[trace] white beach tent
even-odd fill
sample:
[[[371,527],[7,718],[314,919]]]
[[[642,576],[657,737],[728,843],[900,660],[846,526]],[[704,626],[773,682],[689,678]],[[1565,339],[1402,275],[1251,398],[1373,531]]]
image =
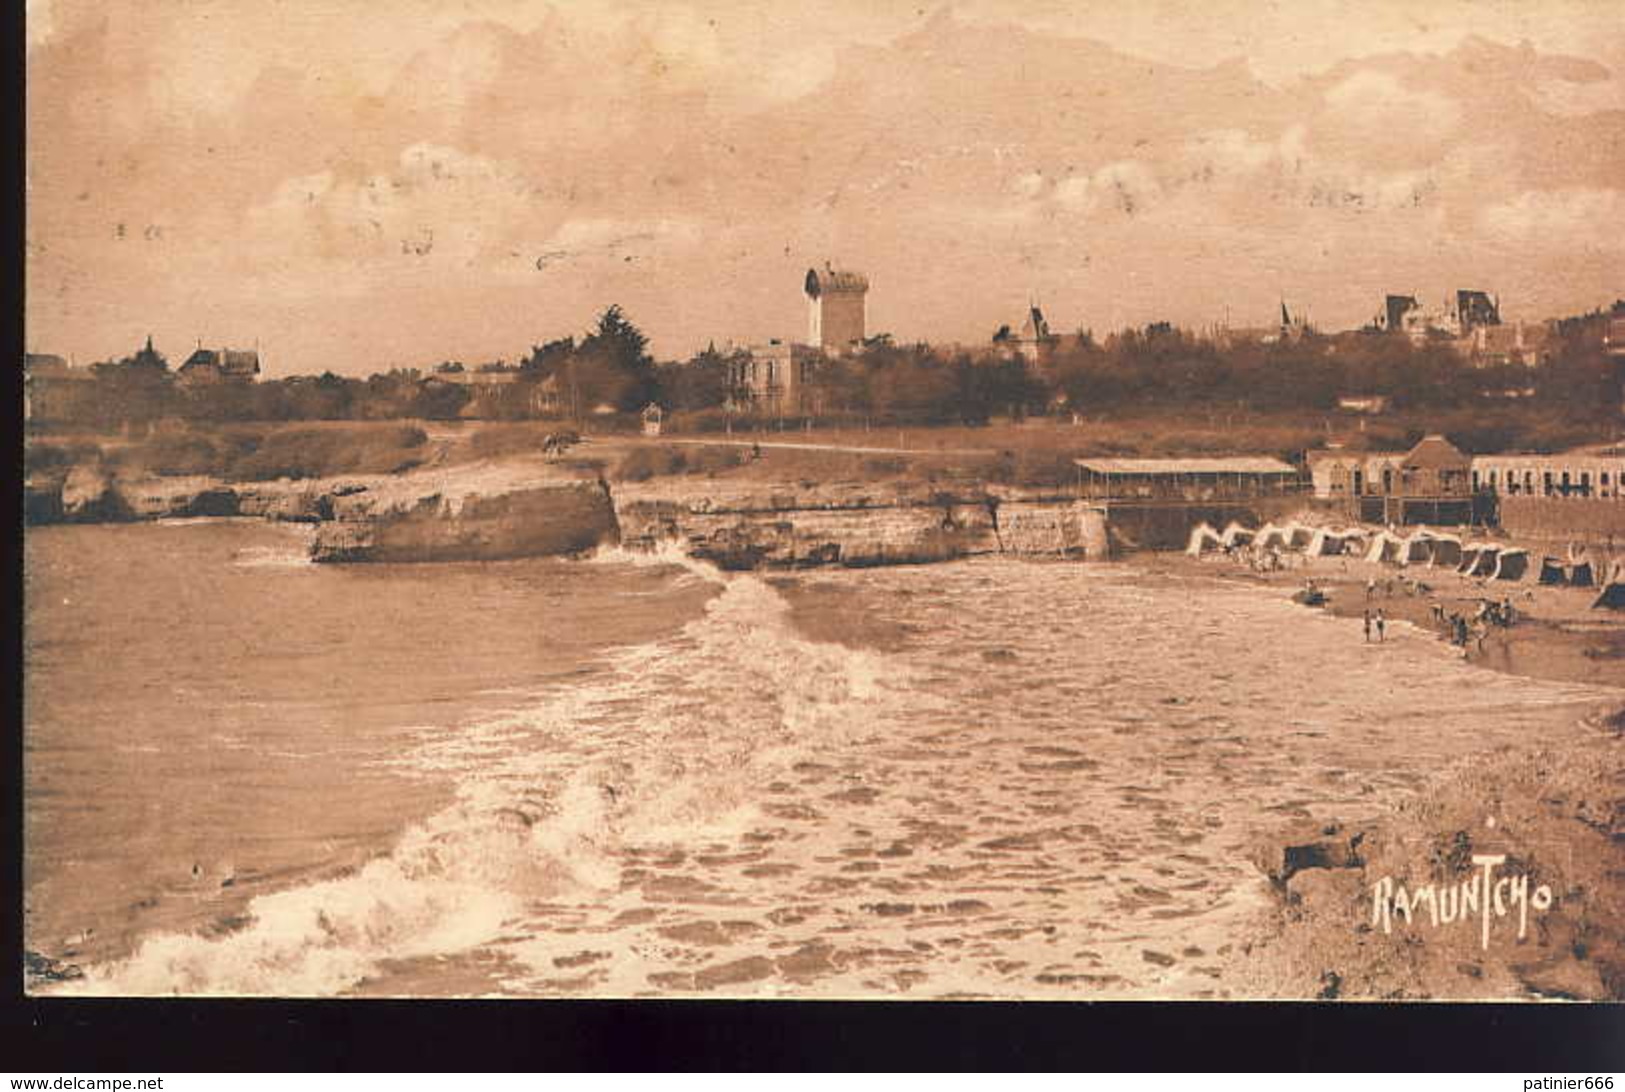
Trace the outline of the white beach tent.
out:
[[[1403,540],[1398,561],[1403,565],[1426,564],[1432,561],[1432,546],[1431,539],[1425,531],[1420,531]]]
[[[1535,568],[1537,582],[1544,585],[1562,585],[1567,583],[1567,576],[1566,567],[1561,560],[1546,554],[1540,560],[1539,564]]]
[[[1497,544],[1482,542],[1466,544],[1463,549],[1463,560],[1457,571],[1471,576],[1487,576],[1493,572],[1496,558],[1502,548]]]
[[[1344,540],[1344,552],[1353,555],[1363,555],[1372,534],[1368,529],[1356,526],[1344,529],[1337,532]]]
[[[1386,530],[1381,530],[1373,537],[1365,555],[1365,560],[1372,562],[1380,562],[1398,565],[1403,554],[1405,540]]]
[[[1577,587],[1594,587],[1599,581],[1599,568],[1604,567],[1595,564],[1592,555],[1583,544],[1570,544],[1569,551],[1568,579],[1570,584]]]
[[[1250,544],[1254,541],[1257,532],[1235,521],[1231,521],[1225,528],[1220,537],[1224,545],[1231,547]]]
[[[1290,541],[1288,529],[1270,522],[1260,528],[1255,539],[1255,545],[1262,549],[1284,549],[1288,548]]]
[[[1348,552],[1351,541],[1344,533],[1328,528],[1321,528],[1316,530],[1306,550],[1310,556],[1334,556]]]
[[[1605,608],[1615,610],[1625,610],[1625,560],[1616,559],[1611,564],[1598,596],[1592,604],[1593,608]]]
[[[1204,521],[1200,523],[1192,530],[1186,552],[1193,557],[1225,549],[1225,543],[1221,535],[1217,533],[1211,525]]]
[[[1463,542],[1457,535],[1441,532],[1428,532],[1431,548],[1430,565],[1437,567],[1446,567],[1455,568],[1461,564],[1463,555]]]
[[[1317,529],[1295,522],[1287,525],[1288,543],[1289,548],[1301,550],[1307,549],[1315,537]]]
[[[1515,547],[1510,547],[1499,550],[1491,575],[1492,579],[1499,581],[1521,581],[1531,572],[1530,557],[1526,549]]]

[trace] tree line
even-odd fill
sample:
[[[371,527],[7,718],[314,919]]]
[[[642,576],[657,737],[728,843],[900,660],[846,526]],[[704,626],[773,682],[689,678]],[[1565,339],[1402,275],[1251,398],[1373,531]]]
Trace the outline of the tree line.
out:
[[[1396,410],[1451,410],[1507,399],[1590,417],[1617,413],[1621,404],[1621,374],[1603,344],[1609,313],[1601,311],[1557,323],[1549,358],[1542,366],[1476,367],[1443,343],[1414,344],[1404,337],[1369,331],[1324,336],[1313,331],[1271,342],[1214,339],[1160,323],[1095,339],[1086,331],[1054,340],[1034,363],[991,346],[975,348],[899,345],[883,334],[848,356],[820,361],[810,373],[798,412],[830,420],[979,424],[997,416],[1055,413],[1266,411],[1330,412],[1348,395],[1383,395]],[[568,336],[536,345],[516,362],[474,367],[450,360],[431,369],[395,368],[363,378],[325,373],[251,382],[180,384],[164,356],[148,347],[128,357],[91,365],[92,381],[75,383],[71,398],[57,398],[52,416],[84,425],[108,427],[169,417],[227,421],[451,419],[466,415],[504,419],[632,414],[653,402],[674,412],[750,421],[777,415],[780,409],[759,403],[743,378],[749,351],[708,348],[683,361],[656,362],[645,335],[618,307],[611,306],[584,336]],[[500,373],[501,383],[469,383],[469,372]],[[1625,315],[1625,300],[1611,314]]]

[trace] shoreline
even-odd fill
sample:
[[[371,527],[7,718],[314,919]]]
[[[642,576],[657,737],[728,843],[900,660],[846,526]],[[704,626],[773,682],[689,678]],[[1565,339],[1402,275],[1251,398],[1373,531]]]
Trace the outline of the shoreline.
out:
[[[1152,554],[1145,559],[1149,571],[1206,577],[1281,591],[1299,592],[1310,579],[1327,598],[1317,608],[1337,618],[1361,620],[1367,610],[1381,610],[1387,623],[1406,622],[1450,648],[1446,631],[1434,621],[1433,606],[1470,617],[1482,602],[1511,601],[1518,618],[1511,626],[1477,625],[1465,646],[1453,650],[1468,664],[1526,678],[1625,687],[1625,620],[1591,607],[1596,588],[1578,589],[1517,585],[1511,588],[1444,569],[1426,568],[1403,570],[1353,558],[1293,556],[1293,568],[1259,573],[1236,561],[1198,559],[1182,554]],[[1351,641],[1364,641],[1361,627],[1350,626]],[[1367,580],[1375,581],[1375,593],[1368,597]]]
[[[1510,627],[1489,627],[1481,648],[1475,635],[1460,652],[1462,663],[1524,678],[1615,687],[1622,692],[1577,720],[1562,737],[1498,745],[1442,768],[1414,793],[1386,802],[1375,817],[1292,821],[1260,836],[1253,859],[1269,883],[1273,904],[1237,944],[1224,977],[1250,997],[1331,1000],[1625,1000],[1625,758],[1625,623],[1585,617],[1591,590],[1537,588],[1517,592],[1513,601],[1523,618]],[[1431,620],[1434,602],[1456,611],[1498,589],[1453,573],[1424,570],[1423,591],[1402,582],[1394,569],[1355,559],[1321,558],[1282,572],[1257,573],[1236,562],[1165,556],[1151,561],[1150,571],[1249,585],[1278,594],[1312,579],[1328,598],[1318,609],[1350,621],[1350,640],[1362,642],[1368,579],[1380,577],[1370,607],[1445,644],[1446,636]],[[1547,889],[1553,902],[1545,914],[1520,907],[1503,919],[1486,897],[1468,924],[1464,890],[1487,884],[1475,859],[1504,857],[1503,876],[1526,877],[1530,890]],[[1394,891],[1428,899],[1413,915],[1394,911]],[[1443,914],[1447,892],[1458,900],[1453,916]]]
[[[1565,733],[1560,741],[1505,745],[1446,767],[1414,793],[1386,800],[1378,817],[1350,823],[1343,819],[1271,830],[1269,816],[1259,811],[1257,865],[1275,899],[1261,911],[1258,927],[1236,936],[1232,965],[1215,984],[1240,997],[1329,998],[1435,997],[1501,999],[1524,996],[1625,999],[1625,913],[1618,876],[1625,873],[1621,772],[1625,770],[1625,735],[1599,718],[1594,749],[1576,746],[1584,732]],[[1498,838],[1512,838],[1513,857],[1530,865],[1529,873],[1557,889],[1559,910],[1525,943],[1485,958],[1448,929],[1379,935],[1356,927],[1369,913],[1369,892],[1380,877],[1429,860],[1455,862],[1445,875],[1461,874],[1461,846],[1479,849],[1483,817],[1470,814],[1484,799],[1497,802]],[[1426,621],[1430,598],[1405,593],[1394,569],[1340,558],[1320,559],[1290,570],[1258,575],[1237,564],[1148,552],[1120,559],[1153,582],[1192,578],[1249,585],[1278,600],[1312,576],[1330,595],[1329,614],[1354,621],[1363,614],[1367,573],[1394,575],[1394,592],[1382,587],[1378,599],[1391,621]],[[1566,630],[1584,593],[1536,588],[1527,619],[1511,629],[1528,650],[1465,655],[1465,662],[1522,677],[1624,686],[1625,679],[1599,678],[1596,667],[1620,664],[1583,655],[1596,633]],[[788,595],[795,629],[811,640],[884,644],[908,639],[895,620],[872,618],[855,630],[831,614],[812,632],[795,615],[795,596]],[[1437,585],[1437,598],[1469,599],[1478,582],[1425,570]],[[802,574],[757,574],[771,586],[816,588],[824,577],[810,570]],[[1595,842],[1567,864],[1542,861],[1540,845],[1578,846],[1580,839]],[[1625,628],[1607,621],[1611,641]],[[1360,642],[1359,626],[1349,625],[1350,641]],[[1301,865],[1306,854],[1321,863]]]

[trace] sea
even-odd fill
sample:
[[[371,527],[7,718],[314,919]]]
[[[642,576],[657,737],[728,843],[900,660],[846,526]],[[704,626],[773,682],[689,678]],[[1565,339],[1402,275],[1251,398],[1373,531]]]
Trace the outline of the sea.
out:
[[[53,969],[29,984],[34,993],[420,997],[1215,998],[1239,996],[1225,972],[1271,905],[1259,848],[1294,821],[1362,819],[1419,792],[1451,762],[1517,742],[1583,740],[1581,716],[1622,695],[1615,687],[1523,679],[1466,665],[1431,636],[1399,625],[1381,645],[1364,642],[1360,623],[1293,605],[1284,591],[1137,565],[987,558],[925,567],[726,574],[674,552],[474,564],[317,566],[306,561],[308,529],[247,519],[31,528],[25,539],[24,945]]]

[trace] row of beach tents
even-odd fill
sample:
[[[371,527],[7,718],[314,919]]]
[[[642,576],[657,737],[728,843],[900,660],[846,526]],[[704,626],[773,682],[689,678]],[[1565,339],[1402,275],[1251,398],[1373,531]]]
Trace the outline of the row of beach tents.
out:
[[[1449,532],[1423,528],[1406,535],[1383,529],[1321,527],[1294,522],[1283,524],[1268,523],[1255,530],[1233,521],[1221,532],[1204,521],[1192,530],[1186,553],[1197,556],[1249,547],[1254,549],[1299,552],[1312,557],[1341,555],[1401,567],[1420,566],[1508,583],[1531,583],[1601,589],[1594,606],[1625,610],[1625,558],[1598,558],[1582,546],[1572,544],[1564,555],[1533,555],[1525,548],[1487,541],[1471,541]]]

